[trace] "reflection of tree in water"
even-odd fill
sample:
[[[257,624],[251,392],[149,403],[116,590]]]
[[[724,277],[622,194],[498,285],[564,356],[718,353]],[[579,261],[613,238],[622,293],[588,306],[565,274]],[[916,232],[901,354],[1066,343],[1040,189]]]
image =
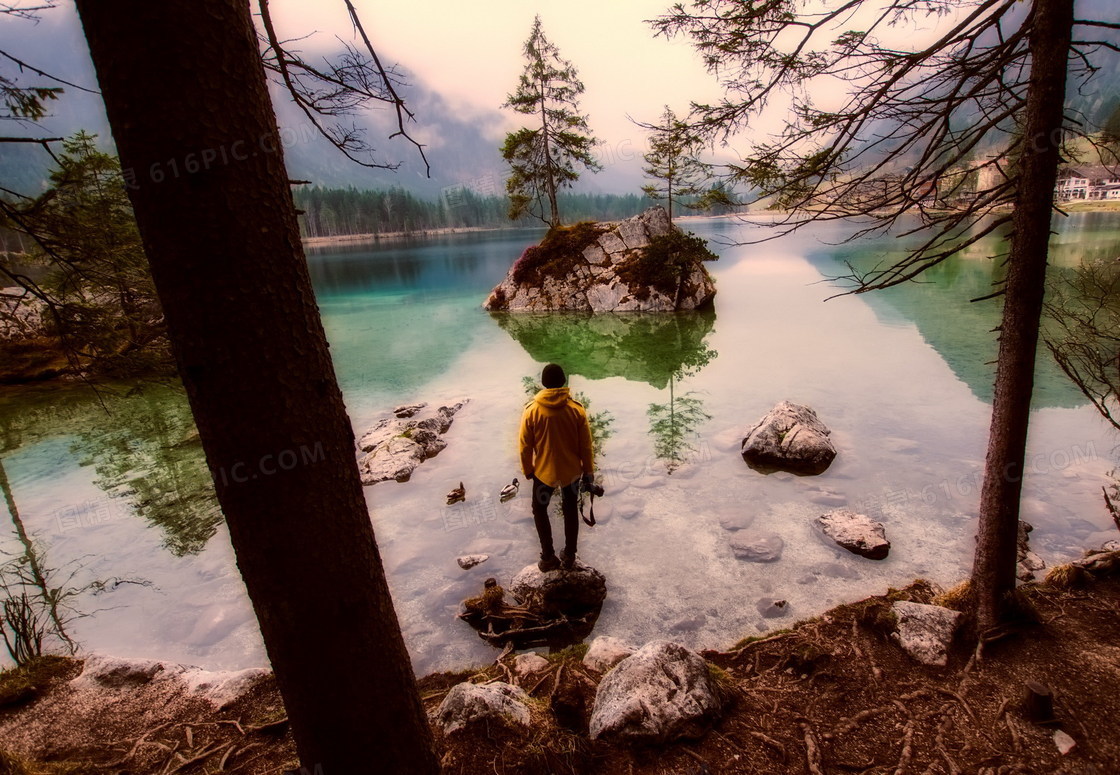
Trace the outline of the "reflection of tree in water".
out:
[[[694,374],[716,355],[703,342],[713,328],[715,320],[714,309],[700,312],[664,313],[598,313],[594,314],[548,313],[491,313],[497,323],[518,342],[535,361],[560,363],[567,372],[594,380],[618,377],[664,389],[678,372],[687,371]]]
[[[46,567],[20,516],[2,458],[0,460],[0,488],[20,546],[20,553],[0,566],[0,594],[4,599],[4,621],[0,623],[0,629],[10,654],[19,663],[23,661],[20,657],[19,640],[33,634],[45,632],[47,625],[39,622],[40,613],[45,612],[56,635],[72,654],[78,647],[66,631],[64,614],[61,609],[67,592],[50,582],[51,569]],[[32,603],[27,596],[28,588],[41,602]],[[21,626],[14,620],[17,616],[24,620]]]
[[[690,391],[679,397],[675,394],[676,382],[682,378],[696,374],[719,354],[701,343],[701,349],[690,354],[689,360],[670,376],[668,383],[669,400],[667,404],[652,403],[646,411],[651,423],[649,432],[654,438],[655,455],[666,463],[667,473],[672,474],[692,454],[698,452],[691,440],[697,437],[696,426],[712,417],[703,411],[703,402]]]
[[[126,499],[137,514],[165,533],[165,546],[177,557],[200,552],[215,532],[222,519],[199,439],[185,396],[179,390],[149,386],[132,395],[107,401],[108,413],[93,414],[88,425],[77,430],[82,441],[73,448],[81,456],[81,465],[93,465],[97,473],[95,484],[109,495]]]
[[[53,568],[46,560],[44,547],[28,533],[15,501],[15,497],[3,463],[0,458],[0,489],[6,509],[13,523],[18,549],[13,553],[0,550],[0,555],[6,559],[0,563],[0,637],[18,666],[47,652],[43,644],[50,646],[52,636],[70,655],[78,651],[78,645],[67,631],[67,625],[71,620],[91,615],[97,611],[80,611],[76,606],[75,600],[89,592],[96,596],[126,584],[152,586],[149,580],[117,577],[94,580],[81,584],[75,581],[82,572],[85,556]]]
[[[692,442],[697,436],[695,430],[697,425],[711,418],[703,409],[703,402],[690,391],[680,396],[675,395],[675,376],[669,380],[669,402],[665,404],[651,403],[646,413],[650,420],[650,433],[654,438],[654,451],[656,456],[665,462],[667,471],[671,475],[691,455],[698,451]]]

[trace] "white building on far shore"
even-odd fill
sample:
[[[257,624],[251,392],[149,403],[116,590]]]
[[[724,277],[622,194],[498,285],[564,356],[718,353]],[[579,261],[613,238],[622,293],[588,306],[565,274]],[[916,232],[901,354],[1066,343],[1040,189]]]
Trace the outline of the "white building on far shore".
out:
[[[1082,200],[1120,200],[1120,165],[1112,167],[1100,165],[1067,166],[1060,171],[1056,188],[1056,196],[1059,201]]]

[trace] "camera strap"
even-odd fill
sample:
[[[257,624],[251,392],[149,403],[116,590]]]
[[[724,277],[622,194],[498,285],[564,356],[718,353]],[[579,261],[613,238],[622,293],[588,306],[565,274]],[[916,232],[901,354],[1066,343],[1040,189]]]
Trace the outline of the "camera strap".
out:
[[[596,523],[594,513],[593,505],[595,497],[594,493],[588,491],[589,499],[589,506],[587,515],[584,514],[584,505],[582,496],[580,499],[579,505],[580,515],[584,523],[590,527],[593,527]]]

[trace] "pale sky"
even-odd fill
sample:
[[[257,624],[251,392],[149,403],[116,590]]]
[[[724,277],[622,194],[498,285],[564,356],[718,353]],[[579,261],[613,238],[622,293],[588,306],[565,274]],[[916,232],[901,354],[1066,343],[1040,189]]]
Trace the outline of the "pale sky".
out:
[[[629,143],[644,148],[645,134],[626,119],[627,113],[640,121],[656,121],[666,103],[680,114],[687,113],[690,99],[715,99],[720,93],[714,78],[707,74],[691,47],[682,40],[653,39],[652,28],[644,22],[666,11],[670,0],[482,0],[475,2],[439,0],[411,3],[383,0],[355,0],[363,22],[378,52],[465,110],[497,110],[515,87],[524,63],[522,47],[529,34],[535,13],[540,13],[545,34],[577,68],[586,89],[581,104],[593,133],[611,148]],[[317,29],[321,34],[301,45],[310,53],[319,45],[330,47],[335,34],[349,41],[353,34],[342,2],[295,0],[272,0],[270,6],[285,38]],[[521,118],[506,109],[511,128]]]
[[[716,78],[705,70],[693,48],[683,39],[654,38],[648,21],[665,12],[673,0],[425,0],[416,3],[395,0],[355,0],[367,32],[385,64],[396,63],[414,81],[443,96],[464,119],[487,116],[480,124],[494,134],[495,148],[504,132],[524,124],[524,117],[500,107],[514,88],[524,64],[522,48],[538,12],[546,35],[577,68],[586,90],[580,102],[594,136],[602,142],[596,153],[604,167],[630,168],[636,182],[640,177],[641,155],[647,147],[647,134],[627,119],[656,123],[666,103],[682,117],[688,113],[690,100],[716,102],[722,93]],[[320,53],[336,53],[339,47],[336,37],[358,44],[342,0],[271,0],[270,5],[281,39],[312,36],[293,45],[314,61]],[[6,21],[7,29],[0,28],[0,42],[15,53],[54,71],[51,53],[36,42],[36,25]],[[76,50],[84,47],[72,0],[61,0],[58,8],[43,12],[43,27],[56,29],[55,45],[68,38]],[[782,104],[768,116],[751,122],[756,131],[779,126],[785,115]],[[452,138],[425,136],[424,114],[418,111],[415,135],[427,143],[455,142]],[[65,67],[56,74],[94,85],[93,72],[76,73]],[[505,125],[495,126],[492,117],[502,115]],[[720,151],[720,156],[735,155],[733,149]],[[68,107],[59,105],[60,117]],[[81,98],[74,92],[66,100]],[[401,95],[409,99],[407,87]]]

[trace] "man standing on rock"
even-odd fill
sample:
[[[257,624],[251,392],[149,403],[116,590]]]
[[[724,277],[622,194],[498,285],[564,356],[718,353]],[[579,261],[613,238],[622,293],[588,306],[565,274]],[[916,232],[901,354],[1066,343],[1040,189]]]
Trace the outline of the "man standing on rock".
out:
[[[571,398],[564,371],[559,365],[550,363],[542,370],[541,381],[543,388],[525,408],[520,427],[520,454],[523,473],[532,485],[532,511],[542,550],[538,567],[543,572],[574,567],[579,525],[577,504],[581,483],[593,484],[593,446],[587,414],[583,406]],[[561,488],[565,544],[559,559],[555,553],[548,509],[554,489]]]

